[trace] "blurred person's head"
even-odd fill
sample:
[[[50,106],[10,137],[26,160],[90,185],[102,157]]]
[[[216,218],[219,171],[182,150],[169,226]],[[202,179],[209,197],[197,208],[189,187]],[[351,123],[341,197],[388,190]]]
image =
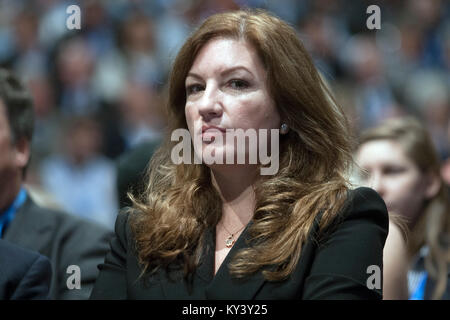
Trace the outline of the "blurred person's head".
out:
[[[441,15],[445,10],[445,6],[444,1],[440,0],[431,0],[427,1],[419,0],[406,0],[404,11],[407,13],[411,20],[415,21],[422,29],[426,31],[431,28],[435,26],[439,22]]]
[[[357,154],[357,161],[360,167],[364,170],[361,176],[362,182],[371,186],[383,197],[390,212],[394,212],[407,218],[409,225],[414,226],[423,211],[425,203],[436,195],[441,187],[439,177],[439,160],[436,155],[433,145],[426,130],[415,120],[408,118],[401,119],[390,119],[377,127],[368,130],[362,133]]]
[[[400,47],[401,55],[402,60],[406,60],[405,62],[418,64],[421,58],[424,45],[424,32],[414,21],[408,20],[406,21],[400,22],[399,28],[401,36],[401,43]]]
[[[447,236],[450,230],[450,215],[447,191],[440,174],[440,161],[428,132],[417,120],[411,117],[405,118],[391,119],[377,127],[369,129],[362,133],[356,155],[356,160],[361,170],[361,183],[373,188],[384,198],[390,214],[397,214],[405,218],[411,232],[410,242],[408,246],[410,255],[415,255],[424,244],[429,246],[432,255],[428,263],[428,269],[434,278],[438,277],[442,279],[443,269],[447,270],[445,261],[448,250]],[[442,293],[442,283],[437,290]]]
[[[442,160],[446,158],[450,153],[450,141],[447,132],[449,124],[450,114],[450,96],[449,92],[450,88],[445,73],[439,71],[426,69],[413,73],[405,83],[404,88],[404,95],[408,105],[412,106],[418,115],[423,118],[432,139]]]
[[[66,86],[70,87],[80,85],[85,85],[90,81],[95,63],[93,54],[87,43],[82,38],[72,38],[62,45],[58,53],[57,59],[59,80]]]
[[[160,99],[156,90],[150,85],[137,81],[129,80],[121,94],[119,101],[119,105],[121,118],[121,122],[127,126],[136,126],[142,123],[145,123],[158,129],[164,121],[162,113],[162,108]]]
[[[322,13],[315,13],[308,15],[300,21],[301,26],[300,26],[302,34],[305,38],[305,44],[313,56],[316,56],[328,58],[333,58],[335,53],[334,51],[335,41],[337,41],[338,36],[335,23],[330,17]]]
[[[345,46],[344,50],[343,59],[346,66],[347,70],[357,81],[361,81],[363,83],[369,83],[378,82],[384,71],[382,56],[374,38],[366,35],[356,35],[349,40]]]
[[[121,41],[125,51],[134,53],[151,54],[155,49],[155,42],[154,27],[152,22],[149,17],[141,13],[137,12],[133,12],[123,23],[122,30],[122,37]]]
[[[37,75],[28,79],[27,84],[29,88],[31,94],[33,98],[33,102],[36,118],[44,118],[50,114],[54,110],[55,104],[54,89],[50,80],[46,75]]]
[[[99,124],[94,118],[84,117],[79,117],[70,120],[65,136],[65,145],[67,154],[72,162],[77,165],[81,165],[100,153],[102,144],[102,132]]]
[[[420,114],[425,117],[428,122],[446,126],[450,115],[450,96],[449,92],[450,88],[447,82],[446,73],[431,69],[423,69],[410,75],[404,85],[404,90],[403,94],[407,102]]]
[[[90,28],[94,28],[101,25],[105,23],[105,20],[107,16],[105,11],[104,4],[105,2],[101,0],[85,0],[83,3],[83,7],[82,11],[83,17],[83,27]]]
[[[14,199],[21,186],[30,157],[31,143],[34,125],[34,116],[31,96],[25,87],[13,74],[6,70],[0,68],[0,212],[6,208]]]
[[[16,44],[20,51],[25,51],[30,49],[37,45],[37,35],[39,23],[39,19],[37,15],[32,10],[32,8],[28,8],[18,13],[14,20],[14,27],[15,33],[14,37]]]

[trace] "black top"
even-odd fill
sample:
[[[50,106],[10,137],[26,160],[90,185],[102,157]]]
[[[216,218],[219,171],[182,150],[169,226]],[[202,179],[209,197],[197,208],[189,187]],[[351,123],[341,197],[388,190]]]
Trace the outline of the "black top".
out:
[[[227,265],[232,257],[238,250],[247,246],[248,226],[242,233],[232,248],[214,277],[215,238],[213,229],[207,232],[205,252],[189,286],[183,279],[182,270],[174,268],[170,271],[161,270],[151,276],[139,278],[141,271],[134,248],[133,236],[128,223],[128,216],[122,213],[118,216],[115,229],[116,235],[111,242],[111,251],[106,255],[104,264],[99,266],[100,272],[91,295],[91,299],[260,299],[382,299],[382,264],[383,250],[388,231],[388,213],[384,202],[374,190],[367,188],[359,188],[349,193],[349,204],[336,221],[330,231],[317,242],[318,218],[304,246],[298,264],[288,279],[280,282],[267,282],[260,271],[244,279],[236,279],[231,276]],[[377,285],[377,281],[368,280],[374,273],[373,269],[367,269],[374,265],[379,267],[380,286],[374,288],[366,283]]]

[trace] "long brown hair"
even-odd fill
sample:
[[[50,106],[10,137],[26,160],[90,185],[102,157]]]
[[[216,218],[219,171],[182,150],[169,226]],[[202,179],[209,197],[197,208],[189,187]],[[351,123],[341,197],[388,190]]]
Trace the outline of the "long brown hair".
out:
[[[169,132],[165,141],[150,162],[147,188],[139,198],[133,198],[132,221],[131,226],[135,236],[139,260],[146,270],[153,271],[176,262],[184,267],[185,274],[191,274],[198,264],[203,249],[203,241],[206,229],[215,227],[222,215],[222,203],[218,193],[211,183],[210,169],[202,164],[173,164],[170,159],[170,150],[176,143],[169,140],[171,130],[187,127],[184,110],[186,101],[185,79],[199,50],[210,40],[219,37],[244,40],[255,48],[267,72],[267,83],[282,120],[291,128],[287,134],[280,137],[280,152],[279,171],[274,176],[262,176],[254,187],[256,198],[256,204],[251,226],[248,230],[253,245],[237,252],[229,266],[231,273],[237,277],[244,277],[268,265],[277,266],[272,271],[266,270],[262,272],[267,280],[284,280],[295,268],[309,231],[318,213],[323,212],[320,224],[321,231],[330,224],[346,203],[348,191],[347,171],[352,160],[351,152],[352,148],[347,119],[321,79],[308,54],[298,38],[294,29],[279,19],[263,11],[242,10],[212,15],[189,37],[177,55],[169,80],[167,109],[169,114]]]
[[[363,132],[360,139],[360,145],[375,140],[390,140],[395,141],[400,144],[407,157],[411,159],[423,174],[430,174],[440,180],[440,188],[436,195],[424,203],[418,220],[409,232],[408,247],[408,252],[410,256],[417,254],[422,246],[427,245],[429,249],[429,253],[426,258],[425,265],[432,278],[436,280],[437,284],[434,292],[432,298],[437,300],[444,292],[447,281],[448,264],[450,263],[450,249],[447,237],[450,235],[450,205],[446,186],[440,174],[440,161],[431,139],[426,129],[419,121],[412,117],[391,119],[381,125]]]

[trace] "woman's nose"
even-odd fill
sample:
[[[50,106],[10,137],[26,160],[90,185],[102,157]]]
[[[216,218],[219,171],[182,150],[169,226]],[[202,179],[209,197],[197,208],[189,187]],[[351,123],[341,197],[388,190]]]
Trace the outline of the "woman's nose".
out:
[[[219,91],[214,85],[205,88],[204,94],[198,102],[198,111],[200,115],[204,118],[206,122],[213,118],[220,117],[223,112],[223,105],[221,93]]]

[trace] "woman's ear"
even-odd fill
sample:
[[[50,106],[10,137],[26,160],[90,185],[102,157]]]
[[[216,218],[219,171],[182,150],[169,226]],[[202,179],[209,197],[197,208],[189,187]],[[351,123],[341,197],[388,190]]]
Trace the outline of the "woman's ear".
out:
[[[430,173],[427,173],[425,178],[426,180],[426,184],[425,195],[426,199],[430,199],[437,195],[441,187],[442,183],[440,177],[433,173],[429,172]]]

